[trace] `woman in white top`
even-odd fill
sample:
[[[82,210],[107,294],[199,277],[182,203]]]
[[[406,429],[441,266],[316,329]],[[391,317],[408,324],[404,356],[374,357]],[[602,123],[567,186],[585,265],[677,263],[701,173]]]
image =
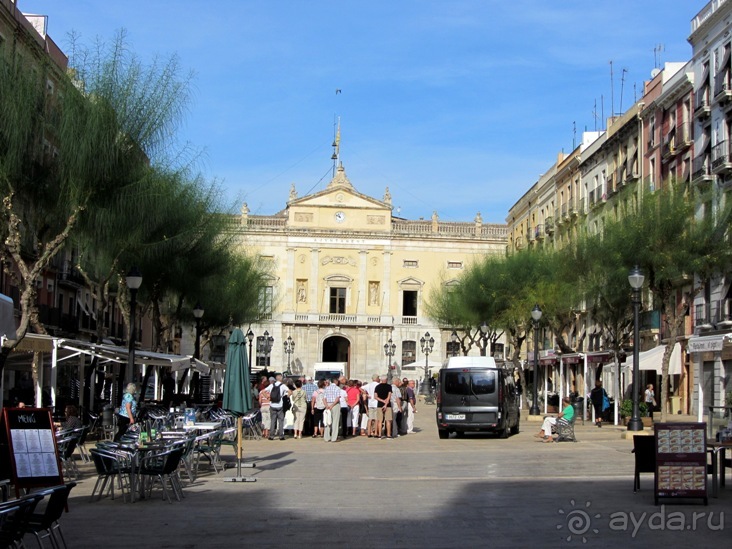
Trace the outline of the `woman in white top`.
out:
[[[654,388],[652,384],[648,384],[645,393],[645,402],[647,406],[649,416],[653,421],[653,414],[654,408],[656,404],[655,397]]]

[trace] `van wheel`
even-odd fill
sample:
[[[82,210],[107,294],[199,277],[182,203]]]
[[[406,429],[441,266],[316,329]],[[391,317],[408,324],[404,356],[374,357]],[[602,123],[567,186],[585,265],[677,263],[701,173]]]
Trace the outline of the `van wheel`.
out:
[[[438,429],[438,434],[440,439],[446,439],[449,437],[449,433],[448,430],[442,429]]]
[[[517,422],[511,429],[511,433],[512,435],[516,435],[519,434],[520,429],[520,425],[518,421]]]
[[[500,431],[499,436],[502,439],[506,439],[508,438],[510,433],[510,428],[508,427],[506,427]]]

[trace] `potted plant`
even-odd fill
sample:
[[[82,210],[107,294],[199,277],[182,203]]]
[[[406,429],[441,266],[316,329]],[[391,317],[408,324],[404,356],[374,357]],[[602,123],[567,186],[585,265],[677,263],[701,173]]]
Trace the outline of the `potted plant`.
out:
[[[632,399],[624,399],[621,403],[619,412],[622,419],[625,426],[632,415],[633,407],[633,403]],[[639,404],[639,414],[642,420],[644,426],[648,427],[652,425],[651,419],[648,415],[648,411],[646,403],[641,401]]]

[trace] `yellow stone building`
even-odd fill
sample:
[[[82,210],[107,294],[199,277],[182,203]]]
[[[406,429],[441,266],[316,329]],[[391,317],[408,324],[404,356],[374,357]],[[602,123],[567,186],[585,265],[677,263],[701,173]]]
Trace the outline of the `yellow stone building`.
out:
[[[436,211],[429,220],[412,221],[395,217],[388,188],[381,200],[359,193],[350,182],[341,163],[325,190],[298,198],[293,184],[286,208],[273,216],[253,216],[243,205],[239,230],[242,249],[257,256],[270,274],[270,281],[261,298],[262,317],[251,329],[255,336],[253,352],[256,356],[255,366],[312,376],[316,362],[345,362],[348,377],[365,380],[375,373],[387,373],[387,366],[391,365],[391,373],[416,378],[422,377],[425,365],[436,370],[452,350],[451,329],[438,326],[426,313],[427,299],[442,285],[454,284],[467,266],[488,254],[504,254],[508,236],[504,224],[484,224],[479,213],[473,222],[440,222]],[[427,357],[419,341],[427,331],[434,340],[434,347]],[[294,343],[294,352],[286,355],[284,343],[289,336]],[[390,339],[394,345],[394,354],[389,358],[384,347]],[[265,330],[272,339],[270,352],[266,353]]]

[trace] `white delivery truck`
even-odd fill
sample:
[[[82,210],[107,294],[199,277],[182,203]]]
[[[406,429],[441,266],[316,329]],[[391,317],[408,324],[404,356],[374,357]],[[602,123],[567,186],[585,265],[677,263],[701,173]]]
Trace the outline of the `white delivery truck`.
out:
[[[314,364],[314,373],[313,377],[315,381],[322,379],[333,379],[345,375],[347,363],[343,362],[319,362]]]

